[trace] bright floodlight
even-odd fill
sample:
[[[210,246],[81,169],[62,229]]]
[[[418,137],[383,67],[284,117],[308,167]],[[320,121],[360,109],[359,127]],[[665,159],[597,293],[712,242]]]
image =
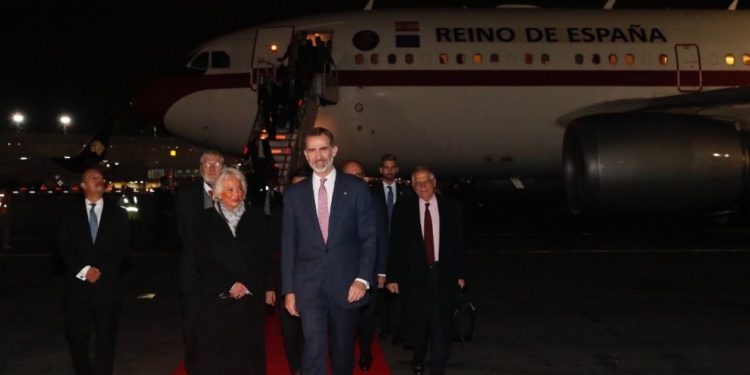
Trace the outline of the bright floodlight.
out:
[[[59,120],[62,125],[66,126],[70,125],[71,121],[71,119],[69,116],[65,115],[63,116],[61,116]]]
[[[13,122],[17,125],[19,125],[24,122],[24,117],[21,113],[17,112],[13,114],[12,118]]]

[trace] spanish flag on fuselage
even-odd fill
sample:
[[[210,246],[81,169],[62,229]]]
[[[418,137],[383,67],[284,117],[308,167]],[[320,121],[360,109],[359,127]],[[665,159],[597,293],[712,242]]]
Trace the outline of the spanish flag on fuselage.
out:
[[[420,48],[420,27],[419,22],[409,21],[397,21],[395,24],[395,31],[396,33],[395,38],[396,48]]]

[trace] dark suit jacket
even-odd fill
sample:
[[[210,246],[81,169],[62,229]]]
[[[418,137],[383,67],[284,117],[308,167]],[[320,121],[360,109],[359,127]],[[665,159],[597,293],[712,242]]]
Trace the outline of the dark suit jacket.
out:
[[[369,292],[361,300],[351,304],[347,302],[348,290],[357,277],[369,282],[371,288],[376,286],[373,282],[373,273],[376,254],[376,219],[373,210],[372,198],[366,184],[360,179],[337,171],[330,212],[328,242],[324,243],[318,221],[312,184],[313,176],[288,187],[284,199],[282,248],[281,258],[282,276],[282,295],[294,292],[297,308],[301,312],[309,306],[322,284],[325,291],[342,308],[355,308],[367,303],[369,299]]]
[[[412,198],[397,202],[394,208],[390,241],[390,256],[386,283],[398,283],[404,311],[404,327],[423,325],[430,320],[433,315],[427,302],[428,290],[428,269],[420,220],[420,211],[424,208],[416,195]],[[437,302],[438,310],[445,329],[449,329],[450,318],[458,290],[458,279],[466,279],[462,206],[456,202],[446,197],[438,195],[437,199],[440,216],[440,241],[438,269],[439,276]],[[408,345],[423,345],[422,338],[412,336],[407,328],[405,340]]]
[[[371,188],[374,204],[378,218],[378,243],[376,265],[376,274],[387,274],[388,253],[389,231],[389,224],[387,208],[387,196],[383,187],[382,181],[377,181]],[[412,197],[414,195],[413,191],[410,187],[396,183],[394,192],[396,202]]]
[[[186,297],[194,296],[197,291],[197,274],[194,256],[192,251],[193,239],[193,225],[201,213],[204,209],[204,198],[207,194],[203,187],[202,179],[200,182],[183,188],[178,191],[176,198],[176,205],[175,209],[179,235],[183,245],[180,263],[181,286],[182,290]]]
[[[105,203],[102,211],[95,244],[92,240],[89,225],[88,210],[83,202],[78,202],[63,215],[59,236],[59,250],[66,265],[65,298],[75,300],[91,298],[95,301],[114,301],[119,299],[120,277],[120,267],[129,250],[129,223],[126,210],[114,204]],[[75,277],[87,265],[98,268],[101,272],[99,280],[93,284]]]
[[[271,265],[271,252],[268,246],[269,235],[267,220],[264,213],[247,205],[246,210],[239,222],[234,237],[226,221],[218,213],[215,208],[206,209],[196,218],[193,230],[195,260],[199,276],[195,326],[199,374],[264,374],[263,329],[265,322],[265,292],[269,281]],[[222,293],[228,293],[236,281],[244,284],[252,294],[238,300],[230,298],[223,299],[218,296]]]

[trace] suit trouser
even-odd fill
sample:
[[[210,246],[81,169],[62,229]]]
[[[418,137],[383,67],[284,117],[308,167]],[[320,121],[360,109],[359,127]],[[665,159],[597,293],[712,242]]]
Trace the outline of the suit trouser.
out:
[[[448,350],[450,343],[449,339],[446,335],[446,323],[441,315],[438,300],[438,296],[442,291],[439,290],[439,275],[437,262],[435,265],[429,269],[428,276],[428,289],[427,302],[430,307],[431,316],[430,319],[425,319],[423,326],[413,327],[421,337],[421,341],[414,348],[414,360],[420,362],[424,362],[426,355],[428,343],[431,351],[431,359],[430,374],[444,374],[448,356]]]
[[[110,375],[113,371],[113,358],[120,303],[117,299],[108,301],[104,300],[96,301],[87,298],[82,300],[66,301],[65,310],[65,325],[66,335],[70,345],[70,350],[74,368],[77,375]],[[94,359],[93,366],[89,355],[89,334],[93,324],[95,331]]]
[[[375,332],[377,323],[376,318],[376,312],[379,307],[376,300],[376,294],[381,291],[376,288],[371,288],[367,293],[372,293],[371,296],[370,303],[364,306],[360,309],[360,313],[358,326],[360,350],[362,354],[371,354],[371,345]],[[377,281],[377,276],[373,279]]]
[[[183,326],[183,337],[185,346],[184,351],[184,357],[185,369],[188,374],[195,373],[196,371],[196,342],[195,338],[196,334],[195,329],[195,314],[197,302],[197,297],[192,294],[188,296],[184,294],[183,299],[183,311],[184,315]]]
[[[317,293],[311,305],[300,311],[304,338],[302,364],[301,373],[307,375],[327,375],[328,345],[330,341],[331,375],[351,375],[354,368],[354,347],[359,310],[358,308],[343,308],[329,298],[321,288]]]
[[[302,326],[300,318],[290,315],[282,303],[279,303],[279,310],[281,329],[284,342],[284,347],[290,369],[293,372],[301,370],[301,366],[303,335]]]

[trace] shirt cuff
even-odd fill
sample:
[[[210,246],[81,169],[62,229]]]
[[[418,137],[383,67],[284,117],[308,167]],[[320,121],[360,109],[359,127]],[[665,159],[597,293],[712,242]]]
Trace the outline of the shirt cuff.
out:
[[[384,273],[378,273],[378,276],[386,277],[386,274]]]
[[[370,285],[366,280],[359,278],[354,279],[361,282],[364,284],[365,284],[366,288],[367,289],[369,290],[370,289]]]
[[[83,281],[86,281],[86,275],[89,270],[91,267],[90,265],[86,265],[75,277]]]

